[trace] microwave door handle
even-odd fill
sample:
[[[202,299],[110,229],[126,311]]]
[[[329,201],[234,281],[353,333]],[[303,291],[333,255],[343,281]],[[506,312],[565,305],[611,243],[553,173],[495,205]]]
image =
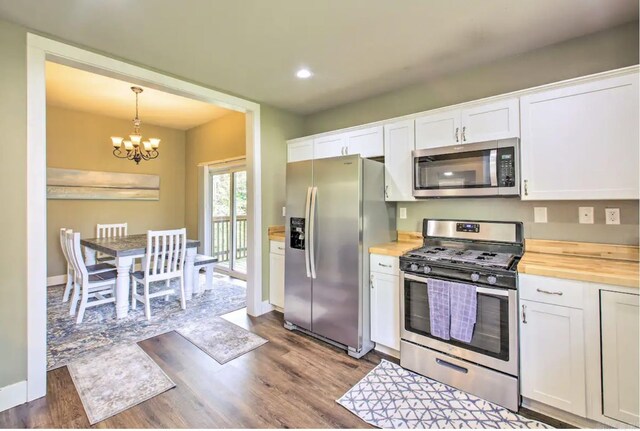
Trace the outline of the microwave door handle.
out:
[[[498,186],[497,173],[497,149],[494,149],[490,151],[489,163],[490,163],[490,176],[491,186],[494,187]]]

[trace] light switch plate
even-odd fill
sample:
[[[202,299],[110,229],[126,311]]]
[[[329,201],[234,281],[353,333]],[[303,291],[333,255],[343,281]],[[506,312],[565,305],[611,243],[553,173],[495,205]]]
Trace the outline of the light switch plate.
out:
[[[594,208],[592,207],[579,207],[579,223],[584,224],[593,224],[594,222]]]
[[[534,222],[537,223],[547,223],[547,207],[534,207]]]
[[[282,216],[285,217],[286,217],[286,206],[283,206],[282,209]]]
[[[402,219],[406,219],[407,217],[407,212],[406,208],[402,207],[400,208],[399,209],[399,218]]]
[[[619,225],[620,223],[620,209],[618,208],[606,208],[605,211],[605,216],[606,224],[615,225]]]

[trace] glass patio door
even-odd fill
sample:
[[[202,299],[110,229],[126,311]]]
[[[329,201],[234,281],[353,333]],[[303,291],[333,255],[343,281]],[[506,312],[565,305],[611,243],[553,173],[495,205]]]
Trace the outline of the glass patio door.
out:
[[[247,201],[246,170],[244,166],[217,170],[210,172],[212,200],[211,241],[212,255],[218,258],[217,268],[221,271],[242,279],[246,279],[247,237]]]

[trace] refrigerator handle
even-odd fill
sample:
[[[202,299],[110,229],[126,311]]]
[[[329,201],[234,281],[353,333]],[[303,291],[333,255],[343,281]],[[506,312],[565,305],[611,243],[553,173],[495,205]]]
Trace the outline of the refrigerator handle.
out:
[[[307,245],[304,250],[306,271],[306,275],[309,279],[311,277],[311,273],[309,256],[310,240],[309,242],[310,233],[309,224],[312,188],[313,187],[308,187],[306,199],[305,212],[305,219],[307,224],[305,233],[306,237],[305,241]]]
[[[309,241],[308,253],[310,262],[311,275],[312,279],[316,279],[315,256],[315,217],[316,209],[317,191],[317,187],[313,187],[311,194],[311,205],[309,215],[310,222],[307,237],[308,235]]]

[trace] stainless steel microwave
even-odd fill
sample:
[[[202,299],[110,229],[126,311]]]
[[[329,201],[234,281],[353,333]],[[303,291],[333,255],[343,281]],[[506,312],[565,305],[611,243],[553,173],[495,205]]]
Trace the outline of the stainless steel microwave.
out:
[[[518,196],[520,192],[520,182],[519,139],[514,138],[469,144],[416,150],[412,152],[413,160],[413,196],[417,198],[446,197],[501,196]]]

